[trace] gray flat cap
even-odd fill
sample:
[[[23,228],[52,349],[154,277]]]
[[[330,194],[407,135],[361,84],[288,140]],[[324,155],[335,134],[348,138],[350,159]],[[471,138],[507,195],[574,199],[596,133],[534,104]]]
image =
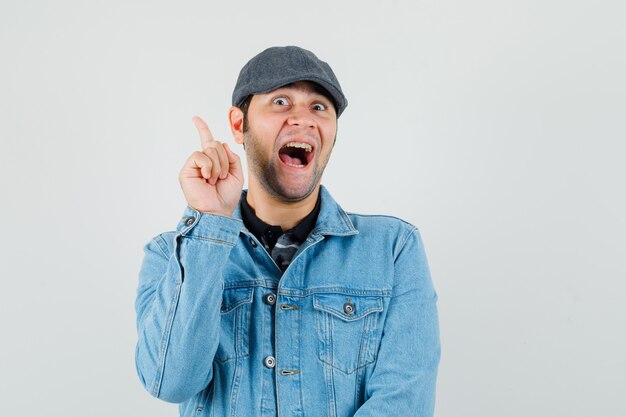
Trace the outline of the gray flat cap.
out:
[[[232,105],[240,107],[249,95],[266,93],[296,81],[310,81],[318,84],[328,91],[333,98],[338,118],[348,104],[347,100],[334,73],[329,65],[311,52],[302,48],[294,46],[268,48],[251,59],[241,70],[233,92]]]

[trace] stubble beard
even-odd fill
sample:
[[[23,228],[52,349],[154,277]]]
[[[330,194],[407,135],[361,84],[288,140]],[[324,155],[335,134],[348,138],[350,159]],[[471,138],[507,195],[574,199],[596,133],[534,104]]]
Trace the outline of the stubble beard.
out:
[[[251,172],[267,193],[279,201],[294,202],[302,201],[308,197],[315,191],[321,180],[322,175],[330,156],[330,152],[324,161],[320,161],[317,157],[309,163],[314,164],[313,173],[306,184],[295,187],[287,187],[286,184],[281,183],[278,177],[277,166],[281,161],[273,161],[264,156],[263,150],[261,146],[261,142],[249,128],[244,134],[246,154],[249,168]],[[278,141],[275,141],[275,147],[272,151],[272,155],[278,155],[278,149],[276,149]]]

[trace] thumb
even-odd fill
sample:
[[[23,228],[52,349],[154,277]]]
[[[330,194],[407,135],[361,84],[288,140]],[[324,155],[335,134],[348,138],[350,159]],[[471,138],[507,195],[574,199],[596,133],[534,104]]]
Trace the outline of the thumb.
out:
[[[229,173],[243,183],[243,171],[241,163],[240,158],[236,153],[232,151],[227,143],[224,143],[224,147],[226,151],[229,164]]]

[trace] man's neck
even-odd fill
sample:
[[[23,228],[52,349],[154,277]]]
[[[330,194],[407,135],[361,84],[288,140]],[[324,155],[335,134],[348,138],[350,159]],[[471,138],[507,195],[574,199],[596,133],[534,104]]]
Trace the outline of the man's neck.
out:
[[[254,187],[251,185],[247,194],[247,201],[254,211],[256,216],[264,222],[270,225],[280,226],[283,231],[291,230],[295,226],[314,209],[320,189],[319,185],[310,195],[301,201],[291,202],[279,200],[267,193],[259,187]]]

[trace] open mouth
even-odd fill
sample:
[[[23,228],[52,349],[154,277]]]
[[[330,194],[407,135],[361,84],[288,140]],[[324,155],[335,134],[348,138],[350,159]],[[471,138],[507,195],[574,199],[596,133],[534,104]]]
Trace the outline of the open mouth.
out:
[[[294,168],[303,168],[309,164],[313,156],[313,147],[306,143],[293,141],[286,144],[279,150],[279,157],[283,163]]]

